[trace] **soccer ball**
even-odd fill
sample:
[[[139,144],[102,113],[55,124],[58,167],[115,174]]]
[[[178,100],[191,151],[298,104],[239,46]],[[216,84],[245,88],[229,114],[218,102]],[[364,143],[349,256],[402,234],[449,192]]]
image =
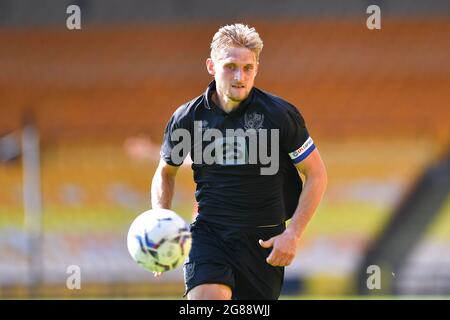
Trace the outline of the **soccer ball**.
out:
[[[128,250],[134,261],[149,271],[154,272],[163,272],[171,270],[181,265],[187,257],[191,247],[191,236],[187,223],[177,214],[171,210],[163,209],[153,209],[141,213],[132,223],[129,229],[127,240]]]

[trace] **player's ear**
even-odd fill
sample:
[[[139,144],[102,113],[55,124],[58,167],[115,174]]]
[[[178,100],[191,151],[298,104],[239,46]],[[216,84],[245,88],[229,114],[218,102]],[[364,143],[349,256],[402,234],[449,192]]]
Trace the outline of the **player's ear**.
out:
[[[211,74],[213,76],[215,75],[214,64],[213,60],[211,58],[207,58],[206,63],[207,70],[209,74]]]

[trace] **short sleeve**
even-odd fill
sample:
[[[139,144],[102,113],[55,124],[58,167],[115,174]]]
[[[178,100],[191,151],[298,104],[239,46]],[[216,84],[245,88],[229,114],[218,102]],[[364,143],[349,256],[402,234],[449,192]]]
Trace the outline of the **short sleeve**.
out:
[[[190,150],[190,138],[188,142],[184,139],[190,137],[189,123],[186,118],[181,115],[180,108],[172,116],[166,126],[160,153],[161,158],[168,164],[174,166],[180,166],[184,160],[187,156]]]
[[[298,164],[308,156],[315,148],[314,142],[310,136],[305,124],[305,122],[301,114],[296,108],[292,106],[292,107],[287,110],[286,115],[286,123],[282,127],[282,138],[281,143],[283,148],[289,155],[294,164]]]

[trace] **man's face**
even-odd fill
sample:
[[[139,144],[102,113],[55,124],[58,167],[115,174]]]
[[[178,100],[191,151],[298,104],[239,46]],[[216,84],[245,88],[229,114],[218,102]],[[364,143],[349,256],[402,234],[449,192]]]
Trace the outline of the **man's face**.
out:
[[[258,66],[255,55],[252,51],[246,48],[229,47],[223,50],[218,58],[214,60],[210,59],[207,60],[207,68],[209,73],[215,76],[216,88],[217,92],[224,101],[241,102],[248,96],[253,86]]]

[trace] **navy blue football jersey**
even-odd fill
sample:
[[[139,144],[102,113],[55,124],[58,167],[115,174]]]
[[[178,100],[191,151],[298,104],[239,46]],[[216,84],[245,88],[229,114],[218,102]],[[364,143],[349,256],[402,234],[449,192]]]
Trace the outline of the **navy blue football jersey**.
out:
[[[212,95],[215,90],[214,80],[202,95],[181,106],[176,110],[166,126],[161,152],[162,159],[170,165],[180,166],[189,153],[193,161],[192,167],[196,189],[195,197],[198,203],[198,219],[234,226],[253,226],[278,225],[289,219],[295,211],[302,188],[302,182],[295,165],[304,159],[314,150],[315,146],[309,134],[302,116],[294,106],[280,98],[254,87],[247,98],[228,114],[213,102]]]

